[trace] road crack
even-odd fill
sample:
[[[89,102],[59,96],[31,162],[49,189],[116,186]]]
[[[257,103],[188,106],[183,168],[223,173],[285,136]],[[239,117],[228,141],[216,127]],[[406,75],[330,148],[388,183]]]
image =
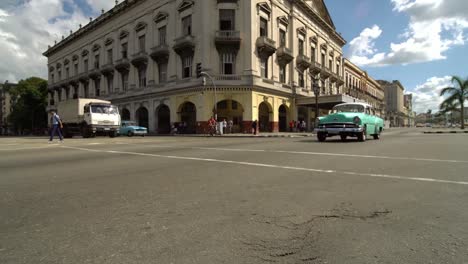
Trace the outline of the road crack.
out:
[[[297,216],[293,215],[289,216],[268,216],[257,214],[252,214],[251,222],[267,232],[265,233],[269,235],[253,237],[239,240],[251,253],[251,257],[255,258],[256,262],[273,263],[277,262],[284,263],[310,263],[314,264],[325,263],[319,252],[318,246],[320,242],[320,238],[324,235],[319,227],[331,220],[338,221],[371,221],[388,215],[393,212],[387,209],[379,210],[375,210],[365,214],[352,210],[346,209],[350,206],[341,204],[340,208],[332,210],[329,214],[313,215],[307,220],[299,223],[294,221]]]

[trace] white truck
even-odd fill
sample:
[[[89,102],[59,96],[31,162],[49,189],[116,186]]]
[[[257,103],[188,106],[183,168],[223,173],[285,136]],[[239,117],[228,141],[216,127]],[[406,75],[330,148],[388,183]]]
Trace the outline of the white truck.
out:
[[[57,112],[61,119],[63,124],[63,133],[65,138],[70,138],[76,135],[80,135],[85,138],[94,137],[98,134],[107,135],[114,138],[118,133],[121,123],[121,118],[117,107],[112,105],[110,101],[95,99],[77,98],[79,99],[68,100],[60,102],[57,107]]]

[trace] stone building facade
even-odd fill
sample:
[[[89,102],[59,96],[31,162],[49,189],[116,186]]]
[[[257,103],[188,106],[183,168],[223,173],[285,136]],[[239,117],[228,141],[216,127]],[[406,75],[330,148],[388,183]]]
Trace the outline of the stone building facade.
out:
[[[386,117],[386,119],[390,121],[390,126],[394,127],[398,127],[407,126],[408,120],[408,111],[405,105],[405,101],[404,92],[405,88],[403,86],[399,81],[395,80],[392,82],[385,81],[383,80],[379,80],[378,83],[380,83],[384,89],[385,93]]]
[[[404,97],[404,105],[407,117],[404,123],[404,126],[409,127],[414,127],[415,125],[415,115],[413,109],[413,95],[411,94],[405,94]]]
[[[284,131],[290,120],[315,120],[311,105],[313,79],[318,78],[321,85],[320,108],[329,109],[330,105],[351,100],[344,92],[342,48],[346,42],[337,32],[323,0],[304,1],[290,0],[206,0],[202,1],[184,0],[125,0],[50,48],[44,54],[48,59],[50,96],[49,107],[55,107],[59,101],[80,97],[108,99],[120,108],[122,119],[135,121],[153,132],[168,133],[172,124],[186,122],[189,132],[202,132],[206,130],[207,121],[216,109],[219,120],[225,119],[234,121],[234,132],[249,132],[252,120],[259,120],[260,131]],[[211,75],[216,88],[209,79],[205,86],[196,75],[197,65]]]
[[[345,89],[345,93],[363,102],[370,104],[375,110],[377,115],[381,117],[385,117],[385,93],[381,86],[377,81],[370,77],[368,73],[357,66],[347,59],[345,57],[344,62],[344,71]]]

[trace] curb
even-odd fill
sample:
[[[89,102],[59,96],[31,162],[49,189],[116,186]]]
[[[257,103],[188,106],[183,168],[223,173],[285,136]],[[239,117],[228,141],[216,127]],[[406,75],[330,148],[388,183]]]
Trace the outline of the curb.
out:
[[[466,131],[424,131],[423,134],[468,134],[468,130],[464,130]]]
[[[307,135],[301,134],[303,135],[298,134],[300,135],[240,135],[236,136],[228,135],[218,135],[214,136],[206,135],[172,135],[175,137],[193,137],[218,138],[297,138],[308,137],[312,137],[315,135]]]

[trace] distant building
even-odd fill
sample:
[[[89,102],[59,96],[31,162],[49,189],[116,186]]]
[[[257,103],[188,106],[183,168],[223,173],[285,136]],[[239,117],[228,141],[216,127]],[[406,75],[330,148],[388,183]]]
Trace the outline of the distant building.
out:
[[[10,133],[12,128],[11,124],[8,122],[8,118],[12,111],[13,103],[13,99],[9,91],[17,85],[17,84],[8,83],[8,81],[7,80],[4,84],[0,84],[0,135],[6,135]]]
[[[379,80],[378,83],[381,84],[385,92],[386,116],[386,120],[390,121],[390,127],[400,127],[407,126],[409,118],[408,111],[407,107],[404,105],[408,105],[408,102],[405,102],[404,89],[403,85],[399,81],[395,80],[393,82],[389,82],[384,80]]]
[[[345,93],[357,99],[360,101],[365,102],[373,106],[376,111],[376,114],[384,118],[385,112],[384,108],[385,104],[385,100],[384,98],[385,94],[380,83],[379,83],[369,76],[368,73],[357,66],[347,59],[345,57],[344,62]]]
[[[407,117],[406,121],[405,122],[405,126],[410,127],[414,127],[415,125],[415,117],[412,104],[413,96],[412,94],[405,94],[404,97],[404,106],[406,111]]]

